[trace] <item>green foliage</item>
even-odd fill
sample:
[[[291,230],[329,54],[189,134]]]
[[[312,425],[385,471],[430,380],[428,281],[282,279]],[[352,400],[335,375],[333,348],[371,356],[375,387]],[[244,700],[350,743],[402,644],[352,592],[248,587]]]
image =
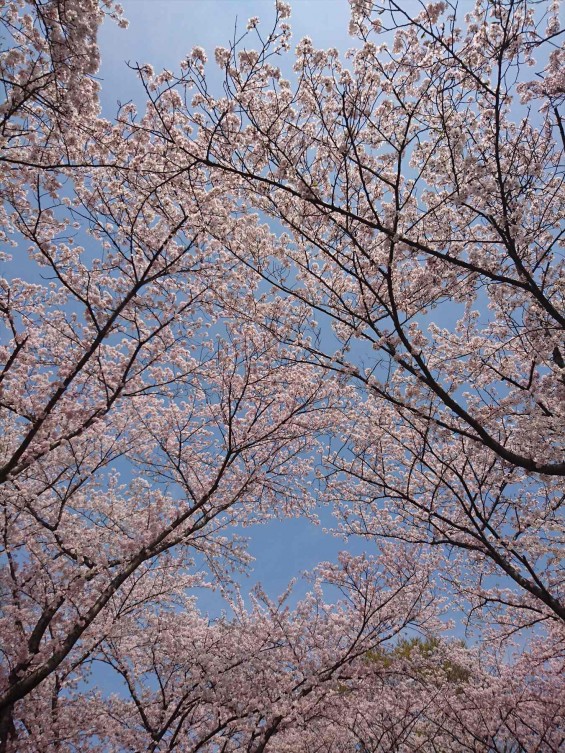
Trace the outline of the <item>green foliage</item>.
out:
[[[367,660],[378,664],[384,669],[393,669],[398,663],[399,659],[411,664],[410,670],[420,679],[433,680],[438,681],[442,680],[459,685],[468,682],[472,673],[468,668],[450,659],[444,657],[441,650],[442,642],[436,636],[404,638],[390,649],[378,649],[367,653]],[[462,641],[455,645],[465,646]]]

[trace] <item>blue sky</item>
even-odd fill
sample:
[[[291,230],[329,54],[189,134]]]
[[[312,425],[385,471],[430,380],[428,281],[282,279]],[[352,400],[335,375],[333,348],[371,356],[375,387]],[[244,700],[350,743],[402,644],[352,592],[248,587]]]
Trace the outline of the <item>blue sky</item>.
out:
[[[177,70],[179,63],[194,46],[202,46],[208,53],[210,74],[213,79],[217,69],[213,60],[213,51],[216,46],[226,46],[233,37],[235,26],[243,31],[249,18],[257,15],[260,19],[260,28],[270,29],[274,16],[274,0],[122,0],[125,14],[131,25],[125,30],[110,22],[105,22],[100,34],[102,99],[103,116],[110,118],[115,114],[118,100],[125,102],[133,99],[139,106],[143,106],[143,95],[135,73],[128,69],[126,63],[150,63],[156,71],[162,68]],[[290,579],[299,576],[302,571],[312,569],[320,560],[334,560],[341,549],[351,549],[351,544],[323,532],[323,527],[334,524],[329,510],[321,510],[323,525],[317,526],[300,519],[273,522],[236,531],[251,538],[250,550],[256,561],[250,577],[242,582],[244,592],[260,580],[268,594],[276,597],[285,590]],[[352,46],[354,41],[348,36],[349,6],[346,0],[295,0],[292,4],[293,45],[304,36],[310,36],[317,47],[335,47],[344,50]],[[223,607],[222,599],[204,594],[200,599],[202,608],[214,614]],[[305,582],[298,582],[295,588],[293,601],[309,589]],[[285,67],[287,76],[292,64],[292,57],[288,57]],[[359,542],[356,547],[359,552],[362,548]]]
[[[115,23],[105,22],[99,38],[102,57],[101,76],[103,84],[102,104],[106,115],[111,116],[115,111],[116,100],[127,101],[132,98],[132,91],[137,89],[135,75],[126,68],[125,61],[132,63],[151,63],[156,70],[164,68],[178,71],[178,64],[194,46],[202,46],[208,53],[210,74],[214,74],[217,69],[213,61],[213,51],[216,46],[226,46],[233,37],[235,27],[244,32],[248,19],[255,16],[260,17],[260,28],[267,29],[271,27],[274,16],[274,0],[122,0],[126,18],[131,22],[127,30],[119,29]],[[348,35],[349,9],[348,0],[293,0],[291,21],[294,45],[304,36],[310,36],[316,47],[346,49],[354,42]]]

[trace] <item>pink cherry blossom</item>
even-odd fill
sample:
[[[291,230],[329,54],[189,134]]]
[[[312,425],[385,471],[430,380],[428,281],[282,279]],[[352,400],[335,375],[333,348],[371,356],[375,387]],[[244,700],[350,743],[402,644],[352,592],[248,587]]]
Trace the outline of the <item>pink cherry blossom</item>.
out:
[[[0,753],[159,752],[335,753],[561,751],[565,738],[563,524],[565,353],[563,301],[563,59],[557,3],[489,0],[466,6],[352,0],[350,30],[357,44],[349,53],[316,49],[310,37],[297,43],[289,81],[277,63],[290,49],[290,5],[277,1],[273,29],[265,35],[253,17],[240,43],[214,51],[225,85],[216,93],[207,78],[209,54],[199,46],[188,52],[176,73],[140,63],[137,71],[148,97],[143,112],[127,103],[110,122],[99,114],[97,32],[105,15],[125,27],[121,6],[106,0],[11,0],[3,4],[0,201],[3,275],[0,279],[0,559]],[[345,550],[336,562],[319,563],[304,599],[240,594],[232,574],[251,561],[239,528],[287,516],[313,517],[318,504],[331,505]],[[196,608],[195,588],[220,588],[226,596],[225,616],[211,621]],[[353,536],[366,542],[365,555],[347,551]]]

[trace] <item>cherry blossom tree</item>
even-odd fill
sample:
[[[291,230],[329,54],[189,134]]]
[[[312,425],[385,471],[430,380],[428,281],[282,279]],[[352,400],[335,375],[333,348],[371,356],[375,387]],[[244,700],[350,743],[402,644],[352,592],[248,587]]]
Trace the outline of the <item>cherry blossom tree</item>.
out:
[[[219,97],[207,82],[206,53],[196,47],[175,73],[137,67],[148,98],[143,113],[130,103],[111,121],[101,118],[97,96],[97,29],[106,13],[124,26],[119,5],[91,0],[6,2],[1,11],[8,46],[0,57],[5,102],[2,108],[1,206],[6,274],[0,279],[0,354],[1,640],[0,751],[223,751],[273,752],[558,751],[565,740],[563,522],[565,355],[563,301],[563,55],[556,3],[486,0],[464,10],[445,2],[422,5],[411,16],[404,3],[353,1],[350,30],[356,46],[345,58],[302,39],[296,50],[292,83],[277,64],[290,47],[289,6],[278,1],[274,29],[265,35],[255,18],[238,44],[214,53],[225,80]],[[275,516],[308,514],[320,499],[334,505],[342,535],[363,535],[374,553],[319,566],[309,596],[293,609],[256,591],[250,608],[233,596],[229,616],[213,622],[198,613],[191,589],[206,584],[229,587],[231,568],[245,567],[249,556],[234,529]],[[441,636],[447,611],[478,639],[470,648]],[[100,665],[112,676],[113,696],[95,681]]]
[[[2,241],[6,242],[6,232],[13,229],[14,216],[7,208],[13,206],[20,212],[26,212],[28,198],[22,188],[26,185],[41,185],[48,192],[57,188],[53,180],[59,165],[89,160],[88,128],[99,116],[98,93],[99,85],[94,76],[100,63],[96,32],[107,14],[123,26],[127,25],[121,14],[121,7],[110,0],[81,0],[39,1],[10,0],[2,4],[0,23],[3,41],[0,62],[0,76],[3,96],[0,111],[2,150],[0,158]]]
[[[316,50],[308,38],[297,44],[293,83],[285,78],[276,58],[290,48],[289,6],[278,2],[275,28],[262,35],[254,18],[239,46],[216,49],[214,58],[224,73],[224,91],[217,97],[208,83],[205,52],[197,47],[184,63],[181,76],[139,68],[150,105],[141,128],[168,148],[169,164],[187,177],[198,174],[238,199],[230,230],[217,240],[272,287],[273,296],[310,308],[313,316],[285,342],[304,348],[303,359],[341,378],[344,421],[335,427],[335,443],[320,474],[346,534],[362,535],[379,545],[384,539],[435,548],[446,554],[439,573],[456,609],[492,644],[528,627],[543,631],[563,637],[563,399],[564,395],[563,238],[563,53],[557,3],[479,2],[464,15],[451,3],[422,4],[415,14],[392,2],[353,2],[350,30],[358,42],[343,62],[337,50]]]
[[[2,698],[10,730],[12,706],[62,665],[82,662],[129,611],[175,601],[175,594],[201,581],[190,569],[195,552],[208,561],[211,573],[224,580],[224,569],[245,562],[245,555],[230,526],[303,511],[309,506],[308,481],[316,437],[331,417],[331,397],[319,373],[281,352],[279,340],[231,316],[231,297],[247,298],[257,317],[273,317],[272,328],[278,326],[273,309],[253,300],[253,282],[208,244],[195,239],[195,225],[184,233],[185,209],[159,210],[122,193],[123,205],[117,206],[114,181],[96,177],[92,189],[79,188],[70,207],[37,193],[37,208],[18,220],[22,235],[27,235],[45,282],[29,284],[17,278],[3,280],[3,312],[11,340],[4,346],[2,480],[4,550],[2,632],[7,684]],[[77,244],[69,232],[77,217],[93,221],[84,247]]]
[[[273,602],[257,591],[250,612],[241,603],[233,605],[235,618],[210,625],[187,604],[183,613],[144,616],[142,624],[127,625],[127,633],[108,643],[104,650],[104,660],[125,680],[127,697],[101,702],[97,734],[107,737],[111,750],[244,750],[257,752],[287,746],[324,716],[328,701],[352,691],[351,685],[372,668],[364,658],[369,650],[388,643],[408,625],[428,628],[435,621],[435,608],[427,564],[406,560],[400,567],[385,557],[379,561],[343,556],[338,566],[326,564],[319,568],[314,592],[291,611],[283,599]],[[336,606],[323,603],[322,583],[338,586],[348,600]]]
[[[25,698],[21,718],[20,749],[41,750],[146,751],[344,751],[464,751],[560,750],[563,736],[563,706],[557,693],[563,681],[559,665],[546,666],[554,646],[538,645],[520,665],[482,666],[477,652],[466,649],[459,643],[415,640],[390,643],[407,624],[423,629],[435,626],[435,602],[425,561],[395,560],[387,555],[379,561],[343,556],[339,565],[322,565],[317,580],[339,586],[348,602],[326,605],[317,590],[291,611],[282,599],[275,603],[257,592],[250,611],[234,603],[234,619],[209,623],[186,601],[181,610],[131,614],[105,642],[97,657],[122,679],[123,692],[106,697],[71,686],[63,669]]]
[[[290,341],[303,347],[309,362],[343,376],[346,428],[336,433],[349,449],[328,454],[327,495],[336,505],[345,530],[374,539],[388,538],[446,548],[453,556],[446,578],[471,615],[491,607],[510,628],[565,617],[559,552],[562,545],[564,348],[563,339],[563,126],[559,109],[563,98],[563,55],[557,3],[480,2],[463,17],[449,2],[423,5],[413,17],[399,3],[352,2],[351,32],[359,44],[342,63],[337,50],[316,50],[308,38],[297,44],[294,86],[272,62],[289,46],[288,6],[279,2],[276,28],[263,43],[255,20],[248,26],[259,47],[250,51],[251,35],[238,48],[216,49],[215,58],[225,75],[224,96],[214,97],[207,82],[204,51],[193,50],[180,77],[139,70],[149,97],[150,130],[156,140],[169,144],[169,160],[188,175],[207,173],[212,186],[221,181],[230,195],[240,195],[239,220],[219,241],[300,310],[305,304],[320,321],[294,331]],[[273,217],[285,231],[277,236],[260,220]]]
[[[317,435],[330,425],[333,399],[325,377],[282,349],[274,330],[289,327],[297,313],[259,299],[256,279],[215,244],[197,204],[180,203],[170,183],[165,192],[132,163],[144,140],[121,141],[121,128],[97,118],[96,87],[89,77],[96,69],[95,33],[102,16],[96,2],[24,5],[8,4],[4,19],[16,51],[6,57],[6,180],[3,201],[7,233],[20,259],[27,249],[30,260],[17,269],[28,273],[28,281],[15,274],[5,253],[8,274],[1,279],[2,347],[1,397],[2,593],[1,627],[2,641],[1,750],[20,750],[22,700],[44,682],[66,692],[66,684],[79,682],[81,667],[126,616],[163,605],[172,609],[180,593],[204,581],[192,560],[207,561],[208,579],[227,584],[229,569],[245,565],[248,556],[231,527],[306,511],[310,504],[308,484]],[[219,202],[203,188],[195,202]],[[245,320],[236,315],[242,301],[247,301]],[[256,317],[269,326],[258,330],[251,325]],[[87,118],[88,128],[74,129]]]

